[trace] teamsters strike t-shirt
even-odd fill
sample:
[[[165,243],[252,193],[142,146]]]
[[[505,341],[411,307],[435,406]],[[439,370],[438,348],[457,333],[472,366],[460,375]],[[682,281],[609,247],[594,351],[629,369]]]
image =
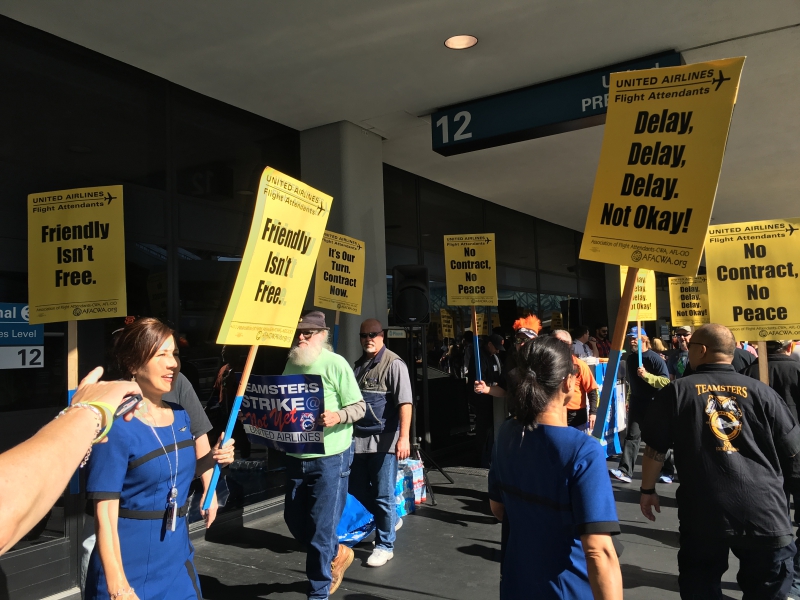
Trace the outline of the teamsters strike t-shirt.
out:
[[[782,548],[793,540],[787,496],[784,491],[784,466],[788,473],[797,468],[797,457],[800,450],[800,429],[780,396],[758,380],[736,373],[733,366],[725,364],[700,365],[696,373],[677,380],[659,392],[649,409],[642,430],[642,438],[648,446],[661,453],[673,448],[681,483],[676,495],[682,536],[698,536],[704,539],[724,539],[733,546]],[[793,486],[795,480],[787,476]]]
[[[323,348],[319,357],[311,366],[298,366],[288,361],[282,375],[305,374],[320,375],[322,379],[324,398],[324,410],[335,412],[348,405],[356,403],[362,400],[361,392],[352,370],[344,358]],[[339,454],[347,449],[352,443],[352,433],[353,427],[351,423],[340,423],[332,427],[325,427],[323,431],[325,450],[325,454],[288,454],[293,457],[304,459]]]
[[[582,534],[603,533],[620,533],[615,503],[606,465],[605,451],[597,440],[573,428],[541,425],[525,430],[517,420],[512,418],[503,422],[494,447],[493,458],[488,480],[490,499],[504,504],[506,519],[503,529],[503,560],[501,571],[500,596],[502,600],[515,600],[526,598],[541,600],[556,599],[591,600],[593,596],[588,582],[587,565],[580,538]]]

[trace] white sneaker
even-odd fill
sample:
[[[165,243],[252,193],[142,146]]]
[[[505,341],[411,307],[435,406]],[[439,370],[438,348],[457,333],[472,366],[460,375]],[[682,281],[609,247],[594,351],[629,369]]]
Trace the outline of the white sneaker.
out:
[[[394,529],[396,531],[398,531],[403,525],[403,520],[402,518],[398,518],[395,524]]]
[[[631,483],[631,478],[618,469],[609,469],[609,473],[615,478],[620,481],[627,483]]]
[[[367,560],[367,565],[373,567],[377,567],[385,565],[387,562],[393,558],[393,552],[387,551],[383,549],[376,548]]]
[[[665,474],[661,474],[658,480],[662,483],[669,484],[673,483],[673,477],[669,475]]]

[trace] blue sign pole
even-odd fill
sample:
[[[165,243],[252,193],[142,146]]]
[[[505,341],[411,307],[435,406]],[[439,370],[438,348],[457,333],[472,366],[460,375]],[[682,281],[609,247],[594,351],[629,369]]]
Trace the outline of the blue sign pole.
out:
[[[252,345],[247,357],[237,391],[222,440],[221,439],[220,446],[224,445],[226,441],[230,439],[236,422],[246,388],[252,369],[258,346]],[[208,510],[211,506],[220,475],[220,468],[217,463],[214,467],[211,480],[207,489],[205,499],[202,506],[202,510]]]

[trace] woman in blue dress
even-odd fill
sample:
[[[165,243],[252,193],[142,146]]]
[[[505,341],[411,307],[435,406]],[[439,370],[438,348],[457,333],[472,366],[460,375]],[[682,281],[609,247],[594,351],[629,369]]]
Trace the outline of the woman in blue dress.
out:
[[[177,352],[172,329],[156,319],[144,318],[127,325],[114,342],[114,357],[124,376],[132,377],[140,387],[144,399],[131,422],[115,430],[108,443],[96,446],[87,468],[87,497],[94,501],[97,542],[91,557],[87,577],[85,598],[95,600],[195,600],[203,598],[193,561],[194,551],[189,539],[186,515],[188,491],[193,477],[213,467],[215,461],[225,464],[232,461],[233,448],[230,444],[197,461],[188,414],[178,405],[162,401],[162,395],[170,391],[178,371]]]
[[[492,512],[503,524],[500,600],[531,598],[539,600],[562,599],[613,600],[622,599],[622,582],[619,564],[610,536],[619,532],[615,503],[606,468],[605,451],[596,439],[567,425],[567,406],[576,385],[570,346],[553,337],[538,337],[523,346],[519,355],[516,381],[511,390],[512,418],[505,421],[499,431],[489,475],[489,495]]]

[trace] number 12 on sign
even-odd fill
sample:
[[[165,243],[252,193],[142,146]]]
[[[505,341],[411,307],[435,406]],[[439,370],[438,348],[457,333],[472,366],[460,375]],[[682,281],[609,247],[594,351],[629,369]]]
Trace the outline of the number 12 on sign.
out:
[[[23,347],[17,346],[0,346],[0,369],[39,368],[44,367],[44,350],[43,346],[27,346]]]
[[[453,141],[459,141],[471,138],[473,133],[465,131],[471,122],[471,114],[467,111],[460,111],[453,116],[454,125],[461,122],[460,126],[453,137]],[[449,143],[449,135],[448,116],[444,115],[436,122],[436,126],[441,128],[442,132],[442,143],[445,144]]]

